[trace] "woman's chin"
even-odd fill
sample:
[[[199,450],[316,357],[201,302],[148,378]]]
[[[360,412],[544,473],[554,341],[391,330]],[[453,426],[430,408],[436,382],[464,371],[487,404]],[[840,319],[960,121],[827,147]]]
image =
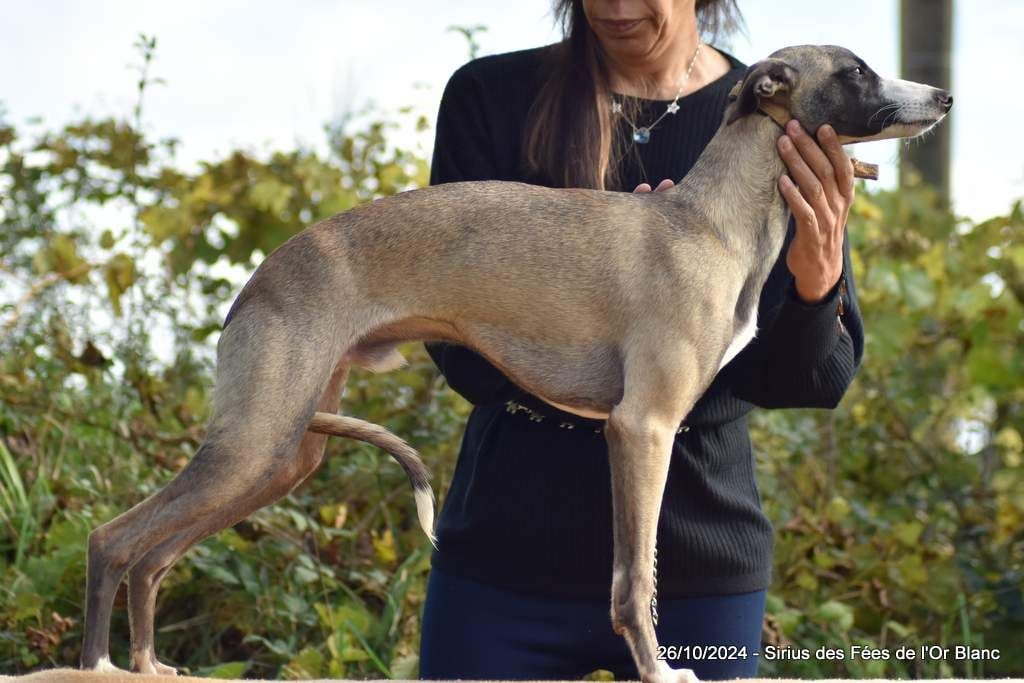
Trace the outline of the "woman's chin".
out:
[[[651,49],[651,41],[642,35],[637,35],[602,41],[604,49],[616,61],[627,64],[645,64],[649,60]]]

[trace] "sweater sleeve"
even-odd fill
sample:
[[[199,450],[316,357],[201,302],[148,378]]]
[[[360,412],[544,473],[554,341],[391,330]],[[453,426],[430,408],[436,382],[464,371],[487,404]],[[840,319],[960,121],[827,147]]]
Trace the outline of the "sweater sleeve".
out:
[[[762,308],[759,312],[759,321],[770,321],[732,363],[734,391],[738,397],[763,408],[836,407],[850,384],[862,358],[864,345],[863,329],[852,273],[848,238],[844,235],[843,254],[843,272],[836,286],[819,302],[808,304],[800,299],[795,288],[795,281],[786,264],[786,255],[794,233],[792,220],[784,247],[765,285],[765,291],[782,291],[781,303],[776,303],[774,311],[763,309],[766,296],[762,296]]]
[[[454,72],[444,91],[438,114],[430,181],[431,185],[453,182],[500,179],[502,174],[496,161],[481,82],[474,76],[471,63]],[[460,345],[444,343],[426,343],[425,348],[451,388],[475,405],[501,403],[521,393],[519,388],[483,357],[470,349]]]

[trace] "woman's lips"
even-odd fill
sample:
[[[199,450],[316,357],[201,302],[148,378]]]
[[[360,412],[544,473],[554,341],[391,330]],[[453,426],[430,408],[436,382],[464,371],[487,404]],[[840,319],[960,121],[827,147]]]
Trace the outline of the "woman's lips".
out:
[[[628,33],[642,22],[642,19],[628,20],[605,20],[599,20],[599,24],[611,33],[620,34],[624,34]]]

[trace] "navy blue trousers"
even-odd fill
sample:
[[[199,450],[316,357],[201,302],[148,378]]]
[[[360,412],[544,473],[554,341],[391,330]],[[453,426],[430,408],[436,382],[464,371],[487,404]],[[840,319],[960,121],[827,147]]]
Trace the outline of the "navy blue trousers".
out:
[[[639,678],[624,639],[613,632],[610,621],[610,599],[551,598],[499,589],[473,580],[440,572],[436,567],[431,570],[423,616],[420,656],[420,679],[577,679],[598,668],[613,672],[617,680]],[[765,590],[739,594],[659,600],[658,640],[661,646],[692,646],[716,646],[716,656],[698,658],[670,657],[667,663],[674,668],[691,668],[702,681],[756,676],[765,602]],[[746,658],[739,656],[741,647],[746,647]]]

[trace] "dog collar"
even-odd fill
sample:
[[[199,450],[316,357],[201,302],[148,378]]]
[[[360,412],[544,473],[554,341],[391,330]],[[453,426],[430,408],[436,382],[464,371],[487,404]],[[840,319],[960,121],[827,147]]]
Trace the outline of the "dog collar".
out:
[[[772,119],[778,125],[784,130],[789,121],[792,119],[788,110],[778,105],[771,103],[767,103],[758,107],[758,111]]]

